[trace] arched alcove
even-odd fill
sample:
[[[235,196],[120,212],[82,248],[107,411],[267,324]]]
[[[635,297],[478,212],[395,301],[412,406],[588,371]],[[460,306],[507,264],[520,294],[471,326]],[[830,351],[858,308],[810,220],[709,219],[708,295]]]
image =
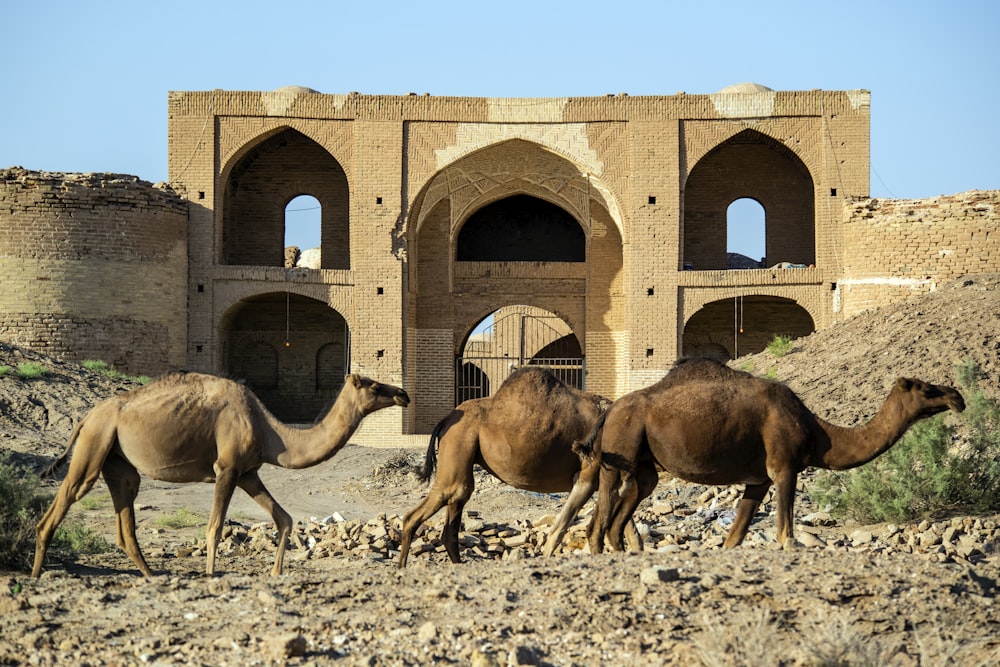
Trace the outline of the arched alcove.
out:
[[[693,270],[717,270],[727,268],[727,210],[735,200],[754,199],[766,212],[765,245],[763,255],[769,265],[784,262],[807,265],[816,263],[816,250],[814,202],[815,198],[813,178],[803,161],[788,147],[772,138],[755,130],[744,130],[710,151],[693,166],[684,186],[682,263]]]
[[[220,262],[224,264],[263,266],[285,266],[286,210],[290,202],[305,193],[312,197],[320,204],[321,252],[321,268],[350,269],[349,189],[346,173],[338,161],[314,140],[293,129],[285,129],[262,140],[252,148],[245,151],[229,171],[223,198],[221,255]]]
[[[808,311],[791,299],[764,295],[752,295],[729,298],[708,303],[691,316],[684,326],[682,349],[682,356],[704,356],[726,360],[763,351],[776,335],[794,338],[805,336],[815,331],[815,325]]]
[[[561,207],[536,197],[523,194],[517,194],[486,205],[469,216],[460,230],[456,246],[456,260],[461,261],[522,261],[583,262],[586,258],[586,236],[576,219]]]
[[[224,342],[226,373],[248,385],[277,417],[288,422],[312,422],[336,396],[350,367],[349,332],[346,321],[341,314],[320,301],[288,292],[271,292],[241,299],[228,310],[220,326],[220,337]]]

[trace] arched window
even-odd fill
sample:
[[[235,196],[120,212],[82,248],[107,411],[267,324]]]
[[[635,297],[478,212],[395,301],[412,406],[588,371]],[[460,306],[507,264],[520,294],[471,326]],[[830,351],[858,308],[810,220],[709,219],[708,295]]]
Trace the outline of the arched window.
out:
[[[766,224],[764,207],[757,201],[750,198],[741,198],[732,202],[727,209],[727,268],[761,268],[767,265],[766,257]]]
[[[297,246],[302,251],[320,247],[321,237],[321,229],[322,207],[318,199],[310,195],[300,195],[290,200],[285,208],[284,223],[284,247]]]

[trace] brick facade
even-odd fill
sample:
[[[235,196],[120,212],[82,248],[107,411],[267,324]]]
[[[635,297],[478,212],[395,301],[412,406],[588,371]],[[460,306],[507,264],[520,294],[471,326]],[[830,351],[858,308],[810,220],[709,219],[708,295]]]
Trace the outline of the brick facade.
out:
[[[804,335],[871,307],[897,300],[963,273],[1000,270],[995,191],[913,201],[868,199],[870,101],[868,91],[775,91],[744,85],[707,95],[534,99],[329,95],[298,87],[266,92],[172,92],[169,96],[169,177],[173,192],[124,181],[77,183],[30,174],[4,178],[0,198],[0,262],[5,288],[0,305],[0,336],[57,353],[98,357],[142,373],[178,366],[245,377],[279,415],[302,421],[333,395],[339,374],[348,369],[406,387],[414,399],[409,409],[381,411],[365,421],[355,440],[373,445],[417,441],[455,404],[455,366],[476,324],[493,311],[530,306],[560,318],[586,358],[586,389],[614,398],[659,379],[681,353],[731,357],[761,350],[774,334]],[[532,225],[533,244],[579,237],[553,225],[552,206],[583,232],[585,261],[534,261],[524,245],[522,261],[456,256],[463,228],[473,254],[508,240],[465,222],[499,202],[507,212],[514,201]],[[740,197],[755,199],[765,212],[766,268],[727,270],[727,206]],[[320,268],[285,268],[283,211],[289,201],[307,193],[322,205]]]

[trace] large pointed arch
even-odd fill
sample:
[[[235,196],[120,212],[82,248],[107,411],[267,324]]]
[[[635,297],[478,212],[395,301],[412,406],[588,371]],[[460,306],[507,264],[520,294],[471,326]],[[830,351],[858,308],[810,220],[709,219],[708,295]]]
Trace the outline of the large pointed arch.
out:
[[[268,134],[251,147],[247,147],[227,169],[223,188],[219,254],[219,263],[258,266],[285,266],[284,233],[284,210],[289,201],[300,195],[311,195],[319,201],[322,209],[321,230],[321,268],[350,269],[349,185],[346,174],[340,163],[315,141],[295,129],[285,128]]]
[[[815,264],[816,258],[814,183],[808,168],[794,152],[772,138],[754,130],[744,130],[719,145],[703,157],[692,169],[684,186],[682,259],[684,266],[697,270],[726,269],[726,212],[731,203],[742,198],[756,199],[767,212],[765,234],[765,267],[783,262],[806,265]]]

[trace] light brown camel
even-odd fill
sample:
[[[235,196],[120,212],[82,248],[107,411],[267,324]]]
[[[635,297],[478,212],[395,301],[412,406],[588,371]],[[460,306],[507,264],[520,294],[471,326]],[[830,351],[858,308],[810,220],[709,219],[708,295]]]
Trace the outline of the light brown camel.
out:
[[[170,482],[215,482],[214,499],[207,530],[207,575],[214,574],[216,551],[228,505],[238,485],[272,516],[280,535],[272,575],[281,574],[286,542],[292,527],[291,517],[276,502],[259,479],[258,470],[264,463],[295,469],[308,467],[328,460],[345,445],[365,416],[385,407],[409,405],[409,397],[404,390],[357,375],[348,376],[335,403],[319,422],[307,428],[296,428],[279,422],[247,387],[227,379],[198,373],[171,373],[145,386],[108,399],[96,405],[73,430],[67,449],[49,470],[56,470],[76,446],[66,475],[53,502],[37,526],[37,540],[32,576],[40,577],[45,554],[55,530],[72,504],[87,494],[102,473],[116,510],[118,543],[146,577],[152,576],[135,537],[134,501],[139,489],[140,473],[154,479]]]
[[[437,424],[431,436],[420,478],[426,482],[439,465],[433,485],[425,499],[404,517],[399,566],[405,566],[415,530],[442,507],[448,506],[442,541],[452,562],[460,562],[458,539],[463,509],[474,490],[473,468],[476,463],[505,483],[520,489],[542,493],[569,492],[567,500],[547,539],[545,553],[551,555],[580,508],[597,488],[599,467],[596,462],[582,470],[579,456],[572,451],[572,443],[586,436],[596,419],[610,403],[608,399],[570,387],[544,367],[526,366],[515,371],[491,397],[465,401]],[[638,549],[638,540],[630,529],[629,542]]]
[[[575,446],[581,456],[596,455],[602,459],[597,510],[588,531],[592,554],[602,552],[605,535],[612,549],[622,550],[622,525],[631,518],[637,504],[654,490],[659,469],[686,481],[712,485],[746,484],[724,547],[735,547],[744,540],[752,517],[772,483],[776,486],[777,540],[788,547],[794,544],[792,521],[797,474],[809,466],[840,471],[863,465],[891,447],[913,423],[949,409],[961,412],[966,404],[956,389],[900,377],[877,415],[862,427],[850,428],[835,426],[814,415],[787,386],[732,369],[712,359],[682,360],[658,383],[620,398],[601,418],[588,438]]]

